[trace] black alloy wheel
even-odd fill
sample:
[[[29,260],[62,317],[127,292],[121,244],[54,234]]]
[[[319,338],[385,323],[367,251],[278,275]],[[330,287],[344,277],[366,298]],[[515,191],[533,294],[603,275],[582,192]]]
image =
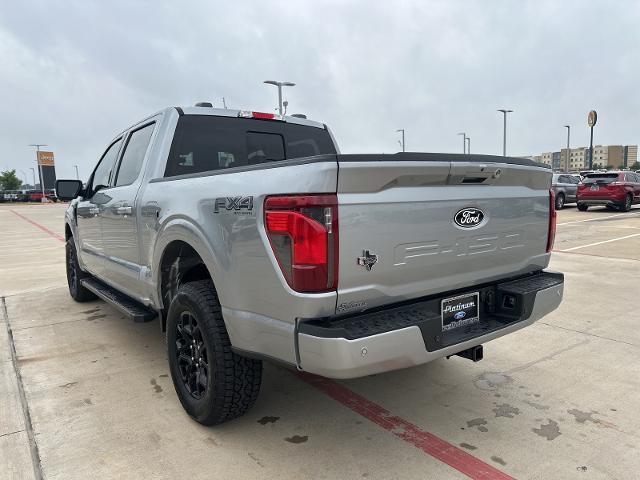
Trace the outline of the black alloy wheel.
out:
[[[71,249],[67,248],[66,262],[67,272],[68,286],[71,291],[76,291],[79,284],[78,273],[78,268],[77,261],[75,253],[75,248]]]
[[[175,353],[177,366],[184,386],[191,396],[197,400],[202,399],[205,395],[208,388],[210,375],[209,362],[206,345],[205,345],[199,323],[193,313],[189,311],[184,311],[179,316],[176,326],[176,348]]]
[[[81,283],[82,279],[92,277],[87,273],[82,271],[79,265],[73,236],[66,241],[66,272],[69,291],[72,298],[78,302],[84,302],[96,299],[95,294],[84,287]]]
[[[262,375],[262,361],[241,356],[233,350],[214,285],[210,280],[197,280],[180,285],[175,296],[171,301],[167,313],[166,330],[169,367],[176,392],[185,411],[196,421],[205,425],[219,424],[241,416],[253,406],[259,394]]]

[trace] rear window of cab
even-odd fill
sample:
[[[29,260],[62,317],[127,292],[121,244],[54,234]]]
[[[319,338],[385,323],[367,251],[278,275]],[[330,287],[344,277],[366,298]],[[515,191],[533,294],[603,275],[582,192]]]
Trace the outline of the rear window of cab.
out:
[[[165,171],[165,177],[170,177],[273,162],[289,159],[337,153],[329,132],[325,129],[270,120],[253,119],[199,115],[182,115],[178,121]]]

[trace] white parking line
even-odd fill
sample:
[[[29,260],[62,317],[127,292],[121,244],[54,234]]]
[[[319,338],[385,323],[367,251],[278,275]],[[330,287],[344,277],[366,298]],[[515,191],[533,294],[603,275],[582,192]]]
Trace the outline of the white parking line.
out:
[[[585,245],[573,247],[567,249],[561,250],[558,251],[562,252],[569,252],[575,250],[599,245],[616,241],[634,237],[639,236],[640,236],[640,233],[635,233],[637,234],[633,234],[621,237],[611,239],[593,243]]]
[[[621,213],[607,216],[601,217],[592,218],[581,220],[572,221],[560,223],[557,224],[558,226],[571,224],[578,223],[588,222],[602,220],[615,217],[622,216],[626,215],[627,217],[632,216],[634,212],[636,214],[640,213],[640,210],[636,210],[636,211],[631,213],[625,212],[627,213]]]
[[[623,225],[608,225],[605,227],[609,228],[626,229],[640,229],[640,227],[631,226]]]

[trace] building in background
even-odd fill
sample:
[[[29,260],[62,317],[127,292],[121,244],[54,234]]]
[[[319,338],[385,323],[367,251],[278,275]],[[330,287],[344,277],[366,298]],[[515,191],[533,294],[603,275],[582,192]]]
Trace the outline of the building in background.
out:
[[[609,145],[608,148],[608,162],[603,166],[611,166],[616,169],[621,169],[625,167],[624,160],[624,147],[621,145]]]
[[[553,156],[553,152],[549,152],[545,153],[541,153],[539,163],[542,163],[551,167],[552,166]]]
[[[576,172],[584,169],[588,166],[589,150],[587,147],[579,147],[575,149],[571,149],[569,170]]]
[[[528,157],[535,161],[551,167],[555,171],[564,171],[577,172],[586,170],[588,167],[589,153],[589,147],[577,147],[569,150],[568,156],[566,147],[557,152],[546,152],[541,154]],[[634,165],[637,161],[638,145],[595,145],[593,155],[593,168],[605,168],[609,166],[616,169],[621,169]]]
[[[637,163],[638,159],[638,145],[628,145],[624,147],[624,164],[626,167],[630,167]]]
[[[594,145],[593,150],[593,162],[592,164],[593,168],[605,168],[608,164],[608,146],[598,145]]]

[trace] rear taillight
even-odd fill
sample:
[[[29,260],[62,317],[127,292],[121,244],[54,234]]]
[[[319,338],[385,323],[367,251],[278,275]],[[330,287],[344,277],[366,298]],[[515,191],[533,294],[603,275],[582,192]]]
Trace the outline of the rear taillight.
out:
[[[556,231],[557,213],[555,207],[555,193],[551,188],[549,191],[549,216],[548,235],[548,239],[546,251],[550,253],[553,248],[555,239]]]
[[[273,251],[284,277],[291,288],[299,292],[323,292],[337,289],[338,278],[338,225],[337,196],[333,194],[272,196],[265,199],[265,228]]]

